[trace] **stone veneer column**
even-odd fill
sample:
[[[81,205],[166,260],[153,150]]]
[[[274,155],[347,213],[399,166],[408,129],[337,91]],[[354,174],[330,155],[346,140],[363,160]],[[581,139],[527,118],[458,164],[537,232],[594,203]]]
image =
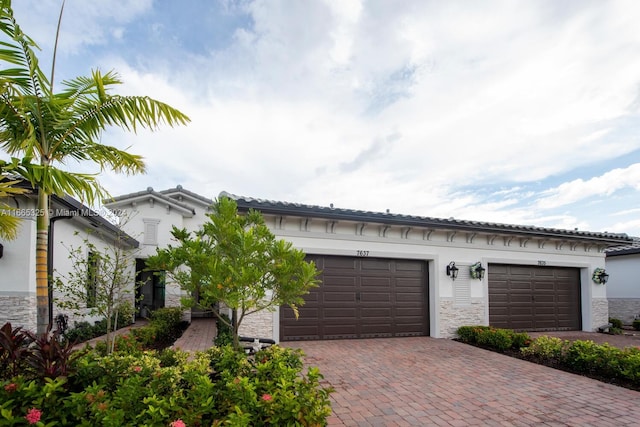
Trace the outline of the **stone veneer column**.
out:
[[[36,332],[37,326],[37,301],[35,293],[0,292],[0,327],[7,322],[11,322],[13,328],[21,326],[26,330]]]
[[[609,315],[609,309],[608,300],[605,298],[592,298],[592,319],[591,330],[594,331],[598,328],[608,323]]]
[[[263,310],[252,314],[244,318],[240,326],[239,334],[242,336],[265,338],[273,338],[273,312],[267,310]]]
[[[465,305],[455,305],[452,299],[442,299],[440,302],[440,333],[442,338],[453,338],[457,336],[456,331],[459,326],[479,325],[483,325],[485,321],[485,314],[484,299],[480,298],[472,298],[471,304]]]

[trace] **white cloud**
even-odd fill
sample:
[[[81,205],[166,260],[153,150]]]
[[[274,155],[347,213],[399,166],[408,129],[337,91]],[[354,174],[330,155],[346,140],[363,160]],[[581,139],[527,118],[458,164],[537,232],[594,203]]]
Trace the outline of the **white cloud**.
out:
[[[556,188],[547,191],[543,193],[543,197],[537,201],[537,207],[544,209],[548,209],[570,204],[595,196],[611,196],[615,191],[629,187],[640,192],[640,163],[636,163],[626,168],[615,169],[604,174],[587,180],[578,179],[562,184]]]
[[[608,226],[612,221],[591,216],[588,210],[573,207],[595,196],[606,198],[622,189],[639,191],[640,164],[621,163],[615,170],[557,185],[553,178],[587,166],[619,161],[639,148],[640,82],[640,3],[635,1],[609,2],[479,2],[247,1],[222,3],[226,13],[248,13],[250,23],[233,29],[229,44],[200,52],[176,52],[176,59],[160,57],[153,51],[140,51],[135,63],[127,62],[117,49],[107,49],[114,39],[123,44],[135,36],[136,20],[149,14],[154,3],[129,1],[114,8],[111,2],[69,1],[65,38],[73,43],[63,46],[70,58],[83,47],[101,45],[107,51],[98,65],[105,69],[117,68],[125,80],[122,93],[148,94],[184,110],[193,120],[188,127],[135,136],[110,131],[104,139],[146,156],[149,176],[124,179],[107,175],[104,182],[116,195],[152,186],[162,188],[179,184],[210,197],[223,190],[251,196],[369,210],[389,210],[399,213],[584,229]],[[28,19],[38,41],[51,36],[56,21],[39,14],[25,15],[28,5],[41,5],[51,12],[57,2],[25,2],[22,19]],[[199,18],[200,3],[193,2],[193,28],[163,26],[164,33],[192,32],[209,22]],[[480,195],[460,189],[469,187],[487,189]],[[96,64],[82,64],[81,75]],[[611,213],[628,209],[611,204]]]

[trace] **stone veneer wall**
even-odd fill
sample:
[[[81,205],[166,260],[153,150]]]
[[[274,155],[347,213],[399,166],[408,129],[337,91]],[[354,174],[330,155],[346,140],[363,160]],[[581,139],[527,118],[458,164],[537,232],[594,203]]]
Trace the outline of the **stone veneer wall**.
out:
[[[481,325],[485,324],[485,314],[484,299],[480,298],[473,298],[470,305],[455,305],[453,301],[449,299],[441,299],[440,304],[440,333],[442,338],[453,338],[457,336],[456,331],[458,327],[468,325]]]
[[[591,330],[594,331],[598,328],[608,323],[609,315],[609,304],[607,298],[592,298],[592,321]]]
[[[640,316],[640,299],[636,298],[608,298],[609,316],[615,318],[620,319],[623,323],[628,325],[632,324],[636,316]]]
[[[37,299],[35,294],[20,293],[12,292],[0,292],[0,326],[4,325],[6,322],[10,322],[14,328],[21,325],[25,330],[29,330],[33,332],[37,331]]]
[[[242,320],[239,333],[241,336],[265,338],[273,338],[273,312],[266,310],[262,310],[262,311],[249,315]]]

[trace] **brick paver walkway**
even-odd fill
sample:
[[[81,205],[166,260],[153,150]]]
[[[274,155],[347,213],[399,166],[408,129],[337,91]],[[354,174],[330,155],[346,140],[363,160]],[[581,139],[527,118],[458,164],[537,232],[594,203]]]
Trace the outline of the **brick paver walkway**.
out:
[[[210,348],[214,345],[214,340],[216,336],[216,323],[214,318],[194,318],[188,328],[178,340],[174,343],[173,348],[180,349],[191,352],[200,351],[204,351]]]
[[[332,395],[333,414],[329,420],[329,426],[467,426],[471,425],[494,426],[635,426],[640,424],[640,392],[630,390],[513,358],[450,340],[425,337],[380,339],[300,342],[282,344],[286,346],[302,348],[307,356],[305,361],[308,365],[317,366],[325,378],[325,382],[336,390]]]

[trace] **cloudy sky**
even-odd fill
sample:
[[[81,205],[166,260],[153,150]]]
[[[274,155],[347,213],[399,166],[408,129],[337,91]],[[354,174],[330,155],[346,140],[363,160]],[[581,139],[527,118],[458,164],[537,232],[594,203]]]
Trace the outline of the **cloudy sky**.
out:
[[[150,96],[179,108],[193,120],[187,127],[130,135],[114,129],[103,136],[103,141],[145,156],[149,173],[128,178],[103,171],[100,182],[115,196],[152,187],[157,190],[178,186],[214,199],[222,190],[251,197],[373,211],[573,229],[640,234],[640,1],[572,0],[501,1],[217,0],[67,0],[60,35],[55,81],[91,73],[91,69],[117,70],[125,82],[117,93]],[[25,32],[40,44],[42,67],[48,70],[61,0],[13,0],[15,13]],[[69,164],[68,169],[90,171],[89,166]]]

